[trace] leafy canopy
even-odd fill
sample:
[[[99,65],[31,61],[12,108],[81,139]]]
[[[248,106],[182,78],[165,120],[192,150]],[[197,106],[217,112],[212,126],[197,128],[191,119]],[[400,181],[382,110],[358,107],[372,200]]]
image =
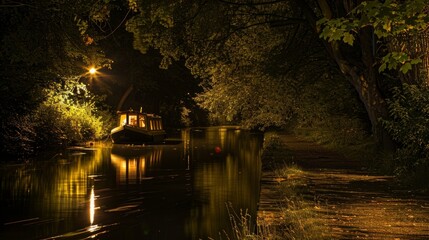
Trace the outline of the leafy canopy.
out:
[[[203,80],[204,92],[196,97],[197,104],[210,112],[211,118],[241,124],[247,127],[258,127],[281,126],[292,118],[296,92],[305,81],[299,78],[306,76],[308,81],[312,81],[324,71],[327,64],[318,41],[312,34],[308,34],[309,29],[298,23],[303,20],[298,17],[298,13],[291,10],[288,1],[271,4],[256,4],[244,1],[240,1],[232,3],[219,1],[137,1],[139,10],[127,23],[127,30],[134,34],[134,47],[142,52],[146,52],[151,48],[158,49],[163,56],[162,67],[168,67],[172,61],[183,59],[193,75]],[[303,54],[303,48],[309,48]]]
[[[429,0],[407,0],[403,1],[393,0],[387,0],[385,1],[364,1],[349,13],[347,17],[329,19],[325,17],[319,20],[317,24],[320,30],[320,37],[329,41],[342,41],[350,45],[353,45],[360,30],[370,26],[373,30],[375,35],[380,39],[385,39],[387,42],[391,38],[403,35],[413,35],[420,34],[427,30],[429,22],[428,8]],[[399,69],[402,73],[406,73],[415,65],[422,62],[420,57],[413,58],[406,52],[403,51],[399,52],[388,52],[381,60],[381,64],[378,70],[381,72],[387,69],[394,70]]]

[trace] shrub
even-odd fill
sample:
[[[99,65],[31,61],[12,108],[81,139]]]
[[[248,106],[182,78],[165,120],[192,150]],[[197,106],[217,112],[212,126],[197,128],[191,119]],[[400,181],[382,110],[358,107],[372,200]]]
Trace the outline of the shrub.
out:
[[[85,85],[79,82],[77,78],[66,79],[61,83],[54,83],[45,89],[46,98],[35,111],[34,116],[37,135],[37,141],[40,147],[65,145],[90,140],[99,139],[107,134],[106,130],[111,130],[107,125],[109,122],[107,118],[108,114],[101,111],[96,107],[96,99],[94,95],[88,91]]]
[[[390,118],[382,121],[383,125],[398,144],[397,154],[395,159],[396,173],[402,176],[412,174],[415,178],[422,174],[427,176],[429,169],[429,88],[416,85],[404,84],[400,87],[393,89],[393,97],[387,101]]]

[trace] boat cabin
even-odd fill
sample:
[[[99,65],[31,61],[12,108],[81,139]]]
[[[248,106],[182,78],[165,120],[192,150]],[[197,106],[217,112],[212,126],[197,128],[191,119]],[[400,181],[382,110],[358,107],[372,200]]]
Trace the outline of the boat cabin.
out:
[[[142,144],[152,142],[162,142],[166,137],[166,132],[163,130],[162,119],[160,116],[154,114],[150,114],[138,112],[131,110],[126,111],[118,111],[118,126],[111,130],[111,136],[113,143],[126,144]]]
[[[145,113],[135,112],[132,110],[128,110],[130,111],[118,111],[119,118],[118,126],[130,126],[142,128],[150,131],[152,130],[154,131],[163,129],[162,123],[162,119],[161,117],[154,114],[149,114]]]

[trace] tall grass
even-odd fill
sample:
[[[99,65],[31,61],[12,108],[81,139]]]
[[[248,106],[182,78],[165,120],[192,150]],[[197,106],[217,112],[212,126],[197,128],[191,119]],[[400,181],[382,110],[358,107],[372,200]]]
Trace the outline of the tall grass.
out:
[[[277,177],[287,179],[279,183],[277,191],[280,197],[278,202],[279,214],[281,220],[278,225],[273,226],[270,222],[259,221],[255,231],[252,221],[252,216],[246,211],[242,210],[238,213],[234,211],[230,203],[227,206],[231,224],[233,229],[233,236],[226,235],[227,239],[248,240],[264,240],[297,239],[330,239],[328,228],[322,219],[318,217],[318,211],[321,207],[319,202],[315,199],[306,199],[303,195],[303,191],[307,184],[304,177],[305,172],[292,165],[276,170]]]
[[[251,215],[249,214],[247,208],[246,210],[240,209],[240,211],[238,214],[233,207],[231,202],[225,204],[228,211],[228,213],[230,217],[230,222],[232,227],[233,233],[233,239],[241,240],[242,239],[265,239],[260,237],[258,234],[255,234],[255,225]],[[230,239],[229,234],[224,234],[226,235],[228,239]]]
[[[227,239],[236,239],[240,240],[245,239],[269,240],[286,239],[329,239],[328,231],[326,226],[318,216],[317,212],[320,208],[320,203],[313,198],[309,199],[304,197],[304,193],[308,184],[305,177],[306,172],[299,168],[294,161],[293,157],[285,147],[278,135],[274,133],[267,133],[265,137],[262,160],[265,171],[272,171],[279,183],[276,187],[277,195],[279,196],[278,203],[279,220],[277,225],[273,226],[270,222],[263,221],[258,221],[257,232],[255,233],[252,224],[252,218],[247,211],[234,212],[231,205],[227,205],[233,230],[234,236]]]

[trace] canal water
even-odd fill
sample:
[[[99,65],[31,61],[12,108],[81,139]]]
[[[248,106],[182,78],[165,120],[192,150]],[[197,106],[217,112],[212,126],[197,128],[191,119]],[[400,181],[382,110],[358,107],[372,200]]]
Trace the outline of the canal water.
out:
[[[110,147],[82,148],[73,148],[62,154],[24,164],[0,164],[0,239],[235,239],[232,228],[234,220],[245,215],[251,218],[250,229],[254,223],[259,195],[260,170],[261,136],[240,129],[215,127],[199,129],[188,129],[181,132],[181,142],[159,145],[134,146],[114,145]]]

